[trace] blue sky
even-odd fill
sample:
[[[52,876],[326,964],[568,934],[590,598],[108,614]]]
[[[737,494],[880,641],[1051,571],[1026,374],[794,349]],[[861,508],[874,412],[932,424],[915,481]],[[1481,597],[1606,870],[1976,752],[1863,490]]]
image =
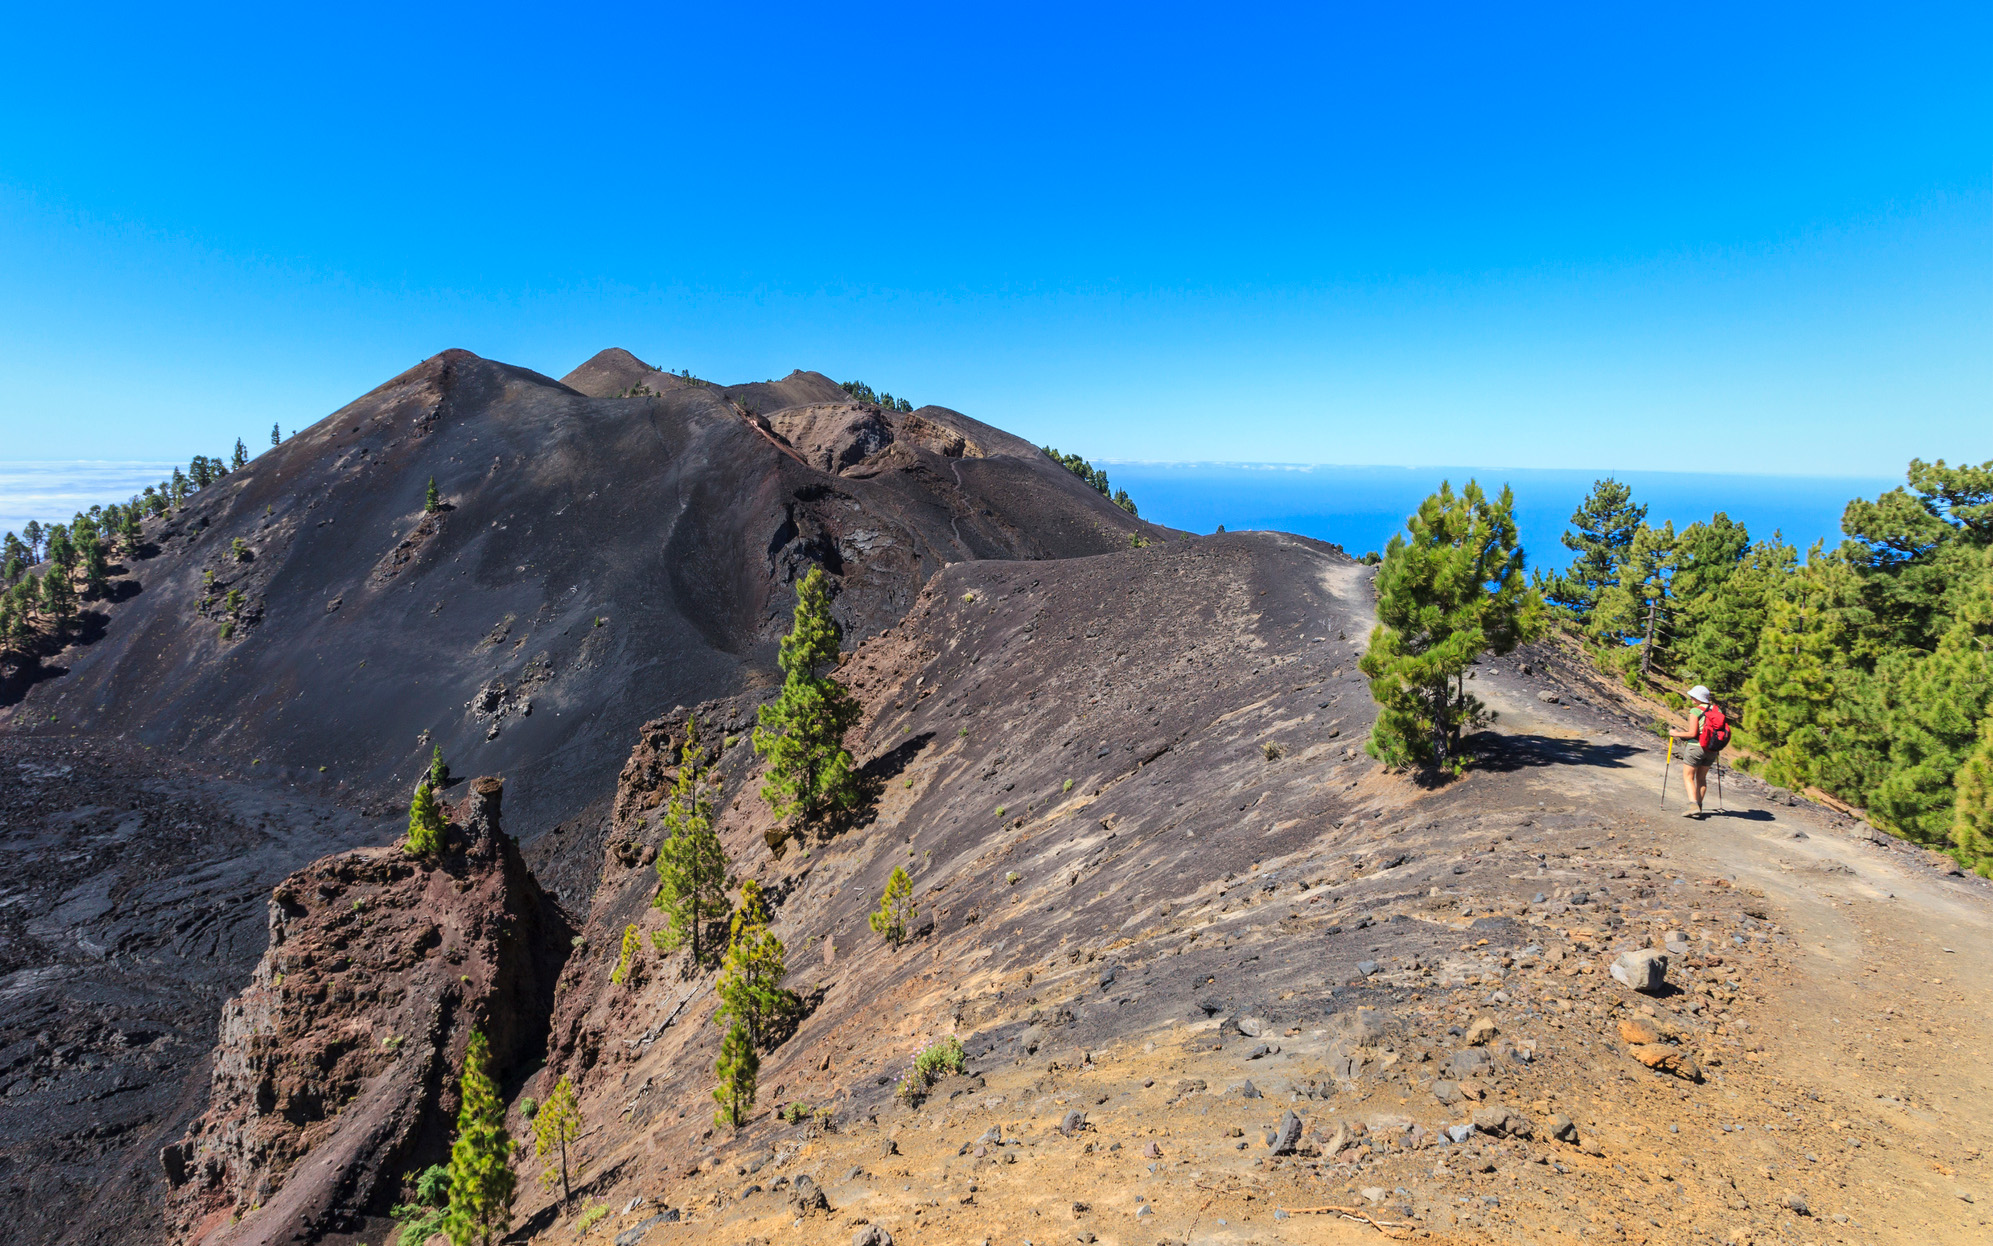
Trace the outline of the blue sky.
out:
[[[181,459],[306,424],[436,350],[455,345],[558,375],[607,344],[718,380],[759,379],[807,366],[966,412],[1090,457],[1896,475],[1910,456],[1993,459],[1993,11],[1984,6],[1379,6],[1005,5],[943,6],[342,6],[320,10],[43,6],[10,15],[11,58],[0,91],[0,459]]]

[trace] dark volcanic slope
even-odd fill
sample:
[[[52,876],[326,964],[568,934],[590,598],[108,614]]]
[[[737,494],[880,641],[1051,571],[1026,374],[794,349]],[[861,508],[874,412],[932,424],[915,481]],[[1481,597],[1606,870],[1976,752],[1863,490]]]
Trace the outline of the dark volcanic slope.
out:
[[[1127,516],[1022,442],[938,407],[908,416],[858,404],[817,373],[732,391],[679,377],[652,397],[594,398],[540,375],[452,350],[434,357],[262,456],[147,532],[160,552],[131,567],[143,591],[106,611],[104,637],[58,658],[68,673],[38,683],[0,725],[122,733],[224,772],[256,773],[347,795],[402,795],[436,742],[460,772],[505,773],[511,826],[528,838],[609,790],[637,726],[662,710],[766,682],[800,568],[822,563],[839,581],[838,611],[856,640],[897,618],[926,578],[946,563],[974,558],[1061,558],[1127,547],[1132,533],[1157,531]],[[622,392],[639,360],[614,350],[573,374],[598,391]],[[229,589],[243,593],[233,638],[220,636]],[[447,509],[426,517],[421,499],[433,475]],[[787,400],[815,402],[799,420],[772,405]],[[754,417],[727,395],[751,394]]]
[[[17,1243],[161,1241],[165,1184],[157,1154],[205,1105],[204,1069],[224,1002],[242,983],[266,945],[266,903],[273,883],[324,853],[380,840],[392,829],[313,797],[194,775],[138,748],[97,741],[67,742],[0,737],[0,1226],[0,1238]]]

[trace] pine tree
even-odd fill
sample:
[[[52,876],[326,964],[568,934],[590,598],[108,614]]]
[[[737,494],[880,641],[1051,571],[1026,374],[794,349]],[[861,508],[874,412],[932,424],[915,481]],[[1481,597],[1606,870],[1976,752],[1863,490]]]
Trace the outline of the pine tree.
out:
[[[1809,577],[1801,576],[1769,605],[1765,628],[1757,648],[1757,663],[1744,688],[1743,723],[1748,733],[1744,742],[1766,754],[1765,777],[1774,783],[1798,789],[1814,782],[1818,757],[1827,750],[1823,726],[1838,693],[1840,671],[1834,638],[1820,605],[1806,593]]]
[[[1979,745],[1980,725],[1993,710],[1993,592],[1993,574],[1982,580],[1982,593],[1957,617],[1934,652],[1908,665],[1890,698],[1888,773],[1875,788],[1868,803],[1870,814],[1905,836],[1930,845],[1951,840],[1957,800],[1954,779]]]
[[[568,1154],[570,1145],[580,1134],[582,1123],[578,1100],[571,1081],[562,1075],[552,1092],[533,1117],[534,1144],[536,1157],[556,1156],[557,1160],[550,1160],[541,1177],[542,1183],[551,1186],[557,1178],[561,1186],[563,1208],[571,1202]]]
[[[249,456],[244,443],[239,437],[236,441],[230,463],[231,470],[238,470],[246,466]]]
[[[440,744],[432,748],[432,761],[428,773],[428,783],[433,789],[440,790],[449,785],[449,772],[440,750]]]
[[[1753,668],[1771,600],[1797,571],[1797,551],[1776,532],[1771,541],[1752,544],[1734,571],[1709,590],[1691,597],[1684,592],[1683,616],[1685,632],[1677,658],[1677,672],[1683,679],[1709,686],[1721,701],[1741,697],[1744,682]]]
[[[1993,713],[1981,724],[1977,745],[1961,767],[1955,779],[1956,794],[1951,831],[1954,858],[1983,876],[1993,877]]]
[[[440,496],[435,479],[432,475],[428,482],[425,498],[424,509],[426,513],[435,514],[440,508]]]
[[[1631,503],[1631,488],[1610,477],[1596,481],[1590,494],[1570,518],[1571,529],[1562,536],[1562,543],[1577,555],[1563,574],[1549,577],[1543,586],[1545,597],[1572,612],[1581,621],[1587,619],[1601,592],[1619,582],[1619,566],[1645,519],[1648,507]]]
[[[280,427],[278,423],[273,423],[270,435],[270,443],[273,447],[281,444],[281,439]]]
[[[418,785],[411,803],[407,837],[403,849],[411,856],[426,858],[435,856],[442,851],[446,832],[446,826],[429,781],[425,780]]]
[[[757,754],[768,760],[762,795],[780,819],[795,816],[806,826],[832,809],[848,807],[858,796],[851,756],[842,745],[845,734],[861,715],[861,707],[842,684],[818,672],[838,662],[841,631],[829,608],[826,576],[820,567],[812,567],[799,587],[791,632],[781,641],[779,663],[786,676],[782,693],[774,703],[761,707],[753,741]]]
[[[44,539],[44,530],[39,521],[30,519],[24,526],[22,534],[26,541],[29,551],[29,561],[31,565],[40,562],[42,557],[42,543]]]
[[[883,935],[895,948],[907,940],[918,911],[914,902],[911,881],[903,867],[896,866],[889,878],[877,908],[868,919],[871,929]]]
[[[1664,648],[1674,606],[1669,584],[1676,568],[1676,539],[1671,520],[1658,529],[1641,524],[1619,563],[1617,580],[1597,594],[1585,623],[1586,634],[1599,646],[1599,657],[1635,685],[1657,665],[1657,650]]]
[[[472,1031],[460,1084],[461,1100],[449,1166],[450,1182],[450,1210],[444,1226],[453,1246],[487,1246],[508,1231],[515,1178],[509,1163],[513,1143],[504,1125],[505,1108],[490,1070],[489,1044],[481,1031]]]
[[[680,753],[678,773],[667,801],[663,824],[666,835],[655,860],[660,886],[652,904],[667,914],[668,927],[652,936],[661,952],[690,944],[694,968],[703,968],[715,950],[705,945],[705,926],[726,916],[725,888],[729,862],[712,824],[712,787],[709,767],[702,767],[696,719],[690,719]]]
[[[67,571],[59,565],[51,565],[41,579],[42,601],[43,612],[52,620],[59,634],[76,612],[76,597]]]
[[[1541,602],[1524,580],[1524,551],[1517,545],[1512,492],[1505,487],[1496,502],[1489,502],[1473,480],[1456,496],[1446,482],[1407,521],[1408,534],[1394,534],[1376,578],[1378,624],[1359,666],[1380,709],[1367,746],[1370,755],[1393,766],[1415,766],[1456,773],[1466,764],[1459,748],[1463,726],[1487,720],[1484,708],[1465,690],[1465,669],[1483,653],[1505,654],[1541,630]]]
[[[798,997],[780,985],[786,976],[786,949],[780,940],[769,930],[769,918],[757,881],[750,879],[742,883],[740,904],[733,915],[730,943],[717,989],[721,1001],[714,1020],[742,1026],[753,1048],[764,1049],[773,1026],[799,1005]]]
[[[103,542],[92,532],[85,537],[80,549],[80,562],[84,573],[86,589],[92,596],[100,597],[108,590],[109,572],[108,557]]]
[[[756,1098],[759,1058],[743,1026],[735,1025],[728,1030],[723,1040],[715,1070],[719,1083],[712,1096],[720,1106],[714,1117],[715,1125],[738,1129],[746,1124]]]

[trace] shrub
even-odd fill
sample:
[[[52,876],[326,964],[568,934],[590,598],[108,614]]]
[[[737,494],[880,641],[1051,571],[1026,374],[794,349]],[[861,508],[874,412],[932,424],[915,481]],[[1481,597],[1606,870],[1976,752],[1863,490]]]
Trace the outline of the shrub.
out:
[[[1270,762],[1277,760],[1283,755],[1283,750],[1278,743],[1271,741],[1262,743],[1261,750],[1265,759]]]
[[[584,1234],[608,1215],[610,1211],[608,1204],[595,1204],[584,1211],[577,1221],[576,1230],[577,1234]]]
[[[1074,785],[1074,780],[1068,779],[1064,781],[1061,790],[1063,794],[1071,791]]]
[[[1012,871],[1006,874],[1006,883],[1010,885],[1014,886],[1021,881],[1021,876],[1017,871]]]
[[[796,1101],[791,1101],[782,1111],[781,1116],[784,1121],[791,1124],[798,1123],[810,1115],[812,1111],[809,1105]]]

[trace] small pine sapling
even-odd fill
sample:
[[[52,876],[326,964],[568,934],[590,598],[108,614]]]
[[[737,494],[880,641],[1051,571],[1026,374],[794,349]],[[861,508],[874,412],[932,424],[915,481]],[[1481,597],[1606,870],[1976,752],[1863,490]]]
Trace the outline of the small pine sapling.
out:
[[[799,585],[791,632],[781,641],[778,661],[785,675],[782,693],[774,703],[761,706],[752,739],[757,753],[768,761],[762,795],[778,818],[794,817],[806,826],[833,810],[849,807],[859,796],[851,755],[842,742],[863,711],[848,689],[822,671],[837,664],[842,631],[830,611],[827,579],[821,567],[813,567]]]
[[[678,771],[662,823],[666,836],[655,861],[660,885],[652,905],[668,916],[667,928],[653,934],[653,943],[662,952],[690,945],[694,968],[703,968],[717,950],[706,945],[705,926],[728,915],[725,896],[728,857],[712,826],[713,797],[710,767],[702,766],[695,719],[688,721],[686,739],[681,747]]]
[[[449,769],[440,751],[440,746],[433,746],[432,759],[428,773],[428,782],[432,788],[439,790],[449,786]]]
[[[445,823],[429,782],[425,780],[418,785],[411,803],[407,838],[404,843],[404,850],[411,856],[426,858],[436,856],[442,850],[445,833]]]
[[[786,973],[786,947],[769,929],[769,917],[757,881],[750,879],[742,884],[740,904],[733,917],[730,944],[717,988],[721,1003],[714,1015],[717,1023],[741,1025],[755,1049],[765,1049],[771,1029],[800,1005],[796,995],[781,985]]]
[[[440,509],[440,495],[433,475],[428,482],[425,496],[424,511],[429,514],[436,514]]]
[[[755,1100],[759,1067],[758,1057],[743,1027],[736,1025],[729,1029],[723,1041],[716,1065],[716,1073],[719,1083],[712,1095],[719,1106],[714,1118],[715,1125],[738,1129],[746,1124]]]
[[[569,1079],[563,1075],[545,1102],[531,1116],[536,1157],[551,1157],[541,1176],[542,1183],[551,1186],[557,1178],[561,1186],[563,1208],[571,1202],[568,1155],[570,1145],[579,1135],[582,1122],[577,1096]]]
[[[641,945],[638,928],[635,924],[628,924],[625,930],[618,959],[611,973],[611,983],[621,986],[629,975]]]
[[[481,1031],[472,1031],[460,1085],[460,1105],[449,1165],[449,1213],[444,1224],[453,1246],[488,1246],[508,1231],[515,1178],[510,1163],[513,1144],[504,1124],[505,1109],[490,1071],[489,1044]]]
[[[910,878],[902,867],[896,866],[891,874],[876,911],[869,916],[869,923],[872,929],[881,934],[896,948],[908,938],[913,921],[917,915]]]

